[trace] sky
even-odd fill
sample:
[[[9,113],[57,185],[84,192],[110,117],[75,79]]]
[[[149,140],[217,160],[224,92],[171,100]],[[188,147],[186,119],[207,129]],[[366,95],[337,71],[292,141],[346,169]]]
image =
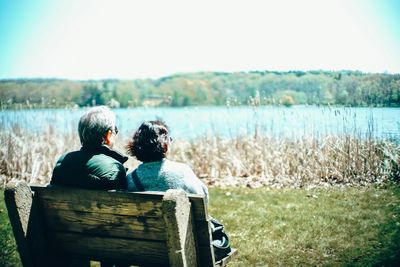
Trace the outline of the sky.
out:
[[[0,79],[19,78],[39,78],[98,79],[115,78],[122,79],[155,78],[181,73],[204,71],[222,71],[226,72],[264,70],[282,71],[297,70],[358,70],[364,72],[377,72],[400,73],[400,0],[201,0],[145,0],[0,0]]]

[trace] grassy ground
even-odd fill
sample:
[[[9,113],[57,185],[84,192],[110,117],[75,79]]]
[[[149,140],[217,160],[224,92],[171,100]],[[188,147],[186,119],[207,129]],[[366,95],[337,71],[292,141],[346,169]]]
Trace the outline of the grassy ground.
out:
[[[239,249],[239,255],[231,266],[374,266],[381,265],[388,266],[400,264],[400,191],[399,187],[379,188],[371,188],[322,189],[309,191],[297,189],[269,191],[265,189],[246,189],[212,190],[210,211],[216,218],[220,218],[225,225],[232,240],[232,245]]]
[[[21,266],[18,253],[16,249],[16,245],[8,217],[7,210],[5,206],[4,197],[4,191],[0,189],[0,266],[9,267],[17,266]]]
[[[211,196],[210,213],[224,223],[231,238],[232,246],[239,250],[239,255],[229,266],[349,266],[395,266],[400,264],[400,188],[395,186],[385,187],[343,188],[318,189],[312,190],[292,189],[270,190],[265,188],[253,189],[241,188],[219,189],[210,189]],[[2,196],[0,200],[0,266],[20,266],[3,199],[3,192],[0,192]]]

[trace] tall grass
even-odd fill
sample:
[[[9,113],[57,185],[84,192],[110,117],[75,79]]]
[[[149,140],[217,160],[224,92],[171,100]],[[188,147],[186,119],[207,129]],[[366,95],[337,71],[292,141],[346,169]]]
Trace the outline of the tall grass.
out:
[[[391,179],[398,180],[400,172],[400,146],[388,141],[375,141],[371,139],[363,140],[348,136],[341,137],[335,136],[326,136],[321,139],[307,138],[296,140],[272,138],[258,135],[250,137],[240,137],[228,140],[215,137],[207,137],[178,145],[172,153],[174,158],[186,162],[190,162],[197,174],[207,180],[209,184],[236,186],[243,185],[251,187],[270,186],[277,188],[286,187],[298,188],[296,187],[326,186],[334,184],[347,185],[373,183],[381,183]]]
[[[256,187],[267,186],[277,188],[288,187],[292,188],[337,185],[352,185],[357,184],[380,183],[390,180],[399,180],[400,170],[400,147],[392,142],[383,140],[363,139],[347,136],[327,136],[320,138],[282,139],[256,134],[252,135],[226,139],[216,136],[207,136],[187,141],[178,140],[173,143],[169,158],[188,163],[192,166],[196,174],[210,185],[221,186],[241,186]],[[22,179],[32,183],[45,183],[49,182],[53,168],[58,157],[62,154],[80,147],[77,133],[61,134],[50,127],[39,133],[31,133],[16,125],[9,131],[0,131],[0,181],[3,185],[12,178]],[[115,147],[123,152],[126,140],[121,136]],[[140,163],[133,158],[125,165],[132,170]]]
[[[16,124],[11,130],[5,131],[0,131],[0,181],[3,185],[12,178],[25,180],[32,183],[39,183],[41,184],[49,182],[56,160],[62,153],[74,148],[79,148],[79,139],[73,134],[58,134],[51,126],[40,133],[31,133],[23,129]]]

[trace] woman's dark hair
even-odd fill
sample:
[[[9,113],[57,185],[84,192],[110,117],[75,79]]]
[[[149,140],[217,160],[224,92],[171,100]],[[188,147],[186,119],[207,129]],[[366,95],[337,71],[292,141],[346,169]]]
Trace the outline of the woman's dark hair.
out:
[[[134,156],[139,160],[143,162],[148,162],[159,161],[165,158],[168,149],[169,135],[169,131],[168,127],[164,122],[160,120],[154,121],[147,121],[142,123],[138,129],[134,134],[132,139],[127,145],[127,151],[130,155]]]

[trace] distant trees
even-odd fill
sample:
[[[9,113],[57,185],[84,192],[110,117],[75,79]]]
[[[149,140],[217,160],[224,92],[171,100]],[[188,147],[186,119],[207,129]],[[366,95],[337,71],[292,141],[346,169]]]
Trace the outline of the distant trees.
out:
[[[78,81],[51,79],[34,79],[0,80],[0,103],[2,108],[32,107],[30,108],[108,105],[124,107],[132,107],[144,105],[182,106],[199,105],[235,105],[258,104],[262,105],[279,104],[285,105],[300,104],[342,105],[351,106],[381,106],[400,107],[400,74],[367,74],[355,71],[342,71],[338,72],[320,71],[311,71],[307,72],[297,71],[282,72],[262,71],[229,73],[219,72],[204,72],[174,75],[158,79]]]

